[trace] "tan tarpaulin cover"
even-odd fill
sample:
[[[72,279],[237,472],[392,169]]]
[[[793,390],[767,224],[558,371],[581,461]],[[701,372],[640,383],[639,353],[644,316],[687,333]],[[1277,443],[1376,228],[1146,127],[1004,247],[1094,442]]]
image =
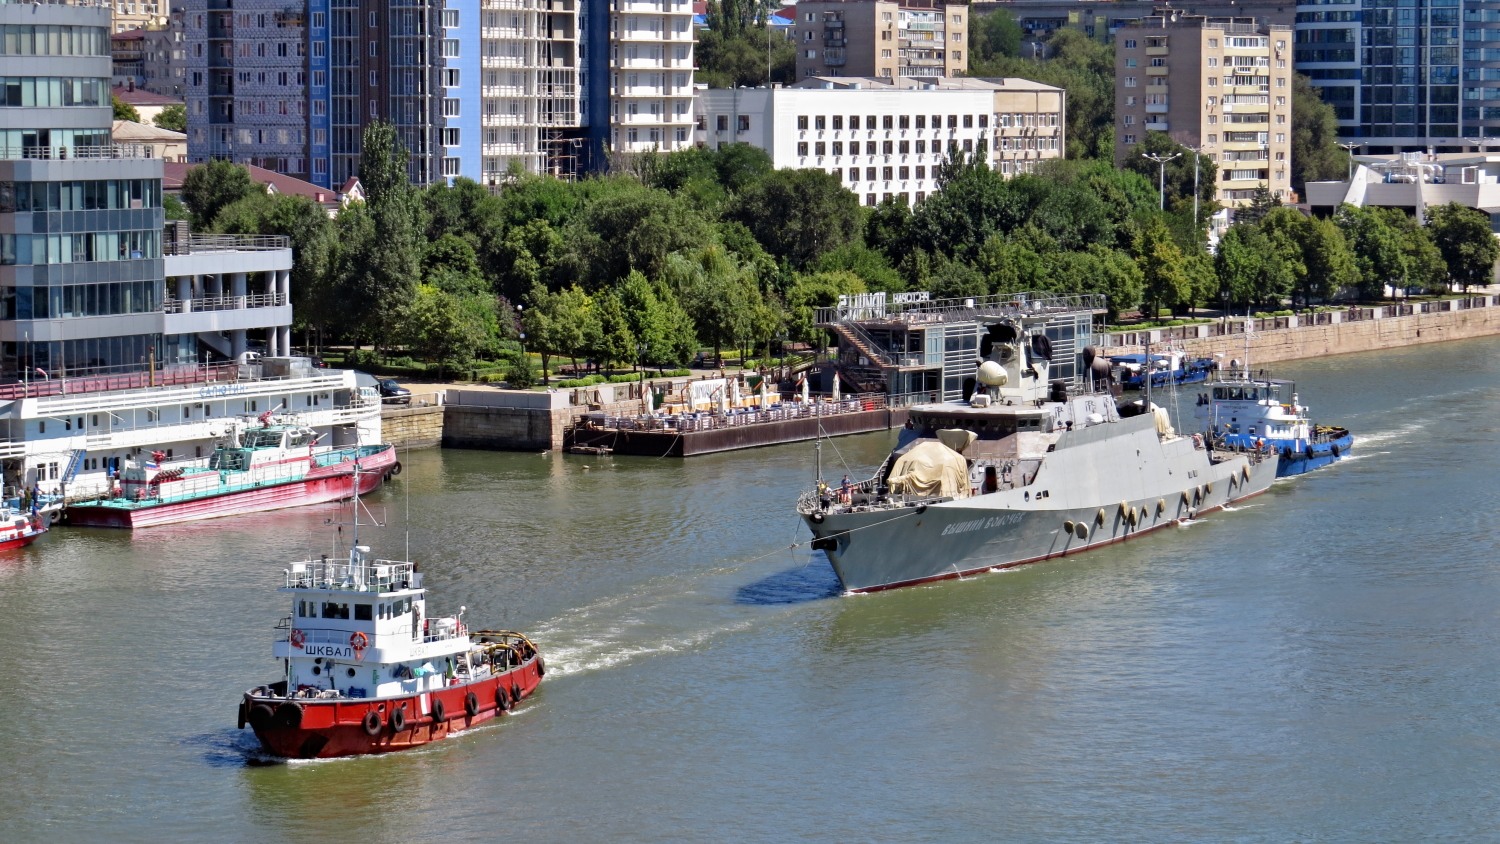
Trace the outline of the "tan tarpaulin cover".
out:
[[[940,442],[925,440],[897,459],[890,474],[889,483],[892,493],[910,495],[967,497],[969,493],[967,463],[963,456]]]
[[[944,429],[936,431],[936,436],[939,442],[953,450],[961,453],[978,438],[975,432],[964,429]]]

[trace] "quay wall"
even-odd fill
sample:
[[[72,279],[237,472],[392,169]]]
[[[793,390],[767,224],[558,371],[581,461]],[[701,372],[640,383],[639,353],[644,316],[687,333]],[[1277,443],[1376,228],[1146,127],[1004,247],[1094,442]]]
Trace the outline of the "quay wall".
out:
[[[615,415],[640,412],[642,402],[637,398],[617,400],[606,391],[596,391],[586,398],[607,400],[575,404],[576,397],[568,392],[543,393],[531,391],[510,391],[494,389],[449,389],[443,407],[443,427],[440,444],[445,447],[496,450],[559,450],[563,448],[565,431],[585,412],[601,410]]]
[[[1371,351],[1500,334],[1500,295],[1491,294],[1444,301],[1389,305],[1255,320],[1249,343],[1249,359],[1256,365],[1296,359]],[[1245,318],[1236,320],[1145,331],[1097,335],[1108,355],[1141,352],[1148,338],[1155,349],[1169,343],[1196,357],[1222,353],[1228,358],[1241,358],[1246,351]]]
[[[400,407],[388,405],[382,408],[381,420],[383,440],[394,445],[401,450],[419,449],[440,446],[443,439],[445,424],[445,415],[443,406],[422,406]]]

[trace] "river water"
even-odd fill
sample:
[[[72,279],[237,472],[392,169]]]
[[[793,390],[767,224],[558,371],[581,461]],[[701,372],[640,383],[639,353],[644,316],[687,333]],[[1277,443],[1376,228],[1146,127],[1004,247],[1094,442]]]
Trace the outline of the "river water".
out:
[[[510,717],[426,749],[380,758],[265,765],[234,721],[239,692],[276,676],[271,627],[288,605],[274,590],[288,561],[332,550],[331,507],[132,533],[64,528],[0,562],[0,839],[8,842],[129,841],[853,841],[1377,841],[1493,838],[1500,822],[1499,528],[1500,339],[1280,365],[1320,420],[1346,423],[1359,437],[1354,456],[1330,469],[1278,482],[1268,494],[1230,512],[1090,554],[976,578],[866,596],[838,597],[836,579],[790,511],[797,493],[813,480],[811,444],[681,460],[448,451],[412,452],[401,477],[369,500],[388,527],[370,532],[377,554],[421,561],[437,611],[467,605],[466,619],[532,632],[552,668],[539,694]],[[887,432],[825,442],[825,473],[871,469],[894,440]]]

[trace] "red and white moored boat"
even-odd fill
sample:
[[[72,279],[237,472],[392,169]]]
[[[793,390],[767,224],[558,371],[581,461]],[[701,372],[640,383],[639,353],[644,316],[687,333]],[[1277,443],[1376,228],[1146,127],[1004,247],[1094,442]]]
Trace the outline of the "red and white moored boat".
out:
[[[68,506],[63,517],[74,526],[138,528],[344,500],[376,489],[384,478],[401,472],[394,446],[389,444],[337,447],[318,447],[319,433],[294,417],[278,418],[267,412],[258,418],[234,422],[206,460],[191,460],[168,465],[162,452],[124,464],[111,496]],[[359,490],[355,490],[357,466]]]
[[[280,591],[292,597],[292,614],[281,621],[273,655],[284,660],[286,677],[245,692],[239,708],[239,727],[251,726],[266,752],[286,758],[321,758],[389,752],[420,746],[502,715],[535,691],[545,672],[544,661],[529,638],[511,631],[468,631],[461,615],[433,616],[427,612],[423,576],[412,562],[375,559],[367,546],[358,545],[358,518],[348,560],[319,559],[291,564]]]
[[[34,512],[29,516],[9,504],[0,504],[0,551],[24,547],[39,539],[48,529],[43,516]]]

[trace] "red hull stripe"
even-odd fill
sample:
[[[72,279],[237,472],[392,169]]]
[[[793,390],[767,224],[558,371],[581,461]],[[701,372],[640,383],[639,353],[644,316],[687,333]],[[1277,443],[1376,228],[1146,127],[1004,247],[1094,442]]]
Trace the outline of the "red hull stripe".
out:
[[[272,709],[269,723],[250,723],[263,746],[270,754],[288,758],[325,758],[386,753],[424,745],[478,725],[504,714],[497,701],[497,689],[503,689],[509,698],[512,689],[519,688],[522,699],[533,695],[541,680],[537,656],[527,662],[500,675],[417,695],[378,699],[294,700],[256,697],[248,693],[243,698],[246,713],[261,705]],[[277,722],[279,708],[294,703],[301,707],[300,727],[289,727]],[[446,720],[439,722],[421,711],[421,697],[442,702]],[[377,715],[379,729],[373,737],[365,730],[365,720],[372,711]],[[392,712],[403,709],[404,727],[397,733],[391,722]],[[466,696],[473,692],[478,704],[473,717],[465,711]]]

